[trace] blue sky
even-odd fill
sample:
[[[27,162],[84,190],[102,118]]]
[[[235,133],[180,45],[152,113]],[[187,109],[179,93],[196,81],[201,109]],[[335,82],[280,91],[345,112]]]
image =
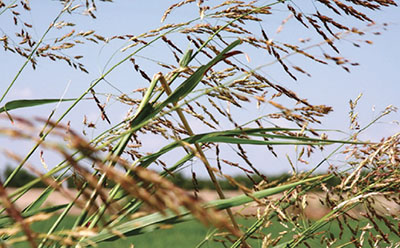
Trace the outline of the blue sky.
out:
[[[347,24],[372,31],[363,37],[350,36],[337,44],[343,56],[361,65],[351,68],[351,74],[334,65],[323,66],[310,62],[298,57],[290,58],[291,62],[300,64],[313,77],[297,74],[299,81],[292,81],[279,66],[275,65],[263,68],[263,72],[276,81],[295,92],[313,104],[324,104],[332,106],[335,111],[325,118],[320,128],[348,130],[348,103],[350,99],[355,99],[359,93],[363,94],[358,108],[360,124],[367,124],[377,116],[382,109],[391,104],[400,106],[399,91],[400,65],[398,61],[400,57],[400,17],[398,8],[393,7],[376,12],[368,12],[378,23],[372,28],[356,22],[350,22],[344,17],[337,17],[341,20],[347,20]],[[85,54],[83,61],[90,73],[84,74],[69,67],[63,62],[54,63],[41,59],[36,70],[27,66],[8,95],[1,104],[14,99],[77,97],[99,76],[110,56],[123,46],[123,42],[114,42],[106,45],[86,45],[73,50],[73,54]],[[150,1],[118,1],[114,3],[98,3],[97,19],[76,15],[65,15],[60,19],[73,20],[80,24],[75,27],[76,31],[93,29],[105,37],[122,34],[137,34],[159,27],[162,14],[174,1]],[[59,1],[32,1],[31,5],[32,9],[31,14],[23,17],[35,26],[32,36],[40,37],[61,8]],[[92,132],[87,129],[89,139],[108,125],[99,121],[99,112],[93,101],[84,101],[64,119],[64,123],[71,121],[72,128],[81,132],[84,113],[90,121],[99,123],[98,128]],[[130,62],[118,67],[107,79],[122,92],[130,92],[136,88],[145,87],[146,83],[133,71]],[[281,19],[286,17],[289,13],[277,11],[278,14],[262,24],[263,28],[270,30],[274,39],[283,41],[309,37],[309,33],[299,29],[298,25],[292,20],[287,23],[280,34],[273,33],[279,27]],[[11,53],[0,52],[0,93],[3,93],[25,60]],[[265,155],[259,155],[266,150],[255,149],[250,152],[263,172],[268,173],[286,172],[289,168],[284,154],[293,154],[293,147],[278,148],[282,156],[278,160],[268,155],[269,165],[265,165]],[[379,124],[373,127],[361,137],[365,139],[377,140],[400,131],[400,126],[393,121],[400,120],[398,113],[394,113]],[[156,43],[143,52],[142,56],[153,59],[170,60],[169,51],[163,44]],[[0,149],[16,150],[22,156],[33,146],[29,142],[13,141],[0,137]],[[194,5],[173,12],[166,22],[180,22],[197,17],[198,13]],[[29,118],[35,116],[47,117],[55,105],[36,107],[26,110],[15,110],[14,114]],[[251,59],[249,66],[271,63],[271,58],[256,51],[243,47]],[[115,103],[106,109],[114,124],[123,118],[128,108]],[[10,15],[5,12],[0,18],[0,36],[15,32]],[[95,88],[97,92],[119,94],[118,91],[104,82]],[[161,68],[155,68],[144,59],[140,59],[151,76]],[[57,155],[45,154],[46,162],[50,167],[57,163]],[[352,42],[360,38],[373,41],[373,46],[361,41],[361,48],[353,47]],[[252,110],[250,106],[238,113],[245,121]],[[70,104],[64,103],[57,108],[56,116],[61,114]],[[153,144],[159,141],[160,137],[153,137],[148,139],[150,151]],[[40,166],[39,155],[35,154],[31,162]],[[124,56],[117,52],[113,63]],[[315,158],[314,163],[327,154],[324,152]],[[261,111],[273,111],[271,107],[264,106]],[[6,158],[0,154],[1,164],[6,164]],[[52,38],[60,33],[54,32],[49,34],[47,38]],[[2,125],[9,125],[7,120],[1,120]],[[372,35],[371,32],[381,32],[381,35]],[[313,42],[317,40],[316,36],[311,36]],[[307,166],[299,165],[303,171]],[[390,24],[383,28],[383,22]],[[198,174],[205,173],[199,168]],[[246,61],[242,55],[241,60]]]

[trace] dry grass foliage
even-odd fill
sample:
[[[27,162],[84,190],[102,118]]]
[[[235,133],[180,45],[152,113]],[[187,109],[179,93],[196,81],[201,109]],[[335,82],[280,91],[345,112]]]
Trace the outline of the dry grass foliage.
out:
[[[392,0],[320,0],[309,3],[290,1],[217,1],[185,0],[172,5],[163,13],[161,27],[143,33],[104,37],[94,30],[76,31],[79,24],[69,20],[64,14],[80,13],[96,19],[97,1],[61,1],[61,11],[40,38],[35,40],[31,34],[35,26],[23,20],[31,10],[29,0],[15,1],[10,4],[0,0],[0,15],[6,15],[15,25],[16,34],[3,34],[0,43],[5,51],[24,57],[26,61],[0,100],[2,101],[28,63],[34,68],[43,59],[66,62],[71,67],[89,73],[82,61],[83,55],[75,53],[78,46],[125,42],[118,52],[125,57],[104,71],[58,120],[52,117],[32,120],[15,116],[11,109],[47,103],[16,102],[7,104],[1,109],[3,119],[10,118],[15,125],[0,127],[0,134],[16,140],[29,140],[36,143],[31,152],[23,157],[10,150],[5,154],[19,164],[12,175],[0,184],[1,217],[0,231],[2,247],[12,247],[13,243],[25,241],[33,247],[65,247],[94,245],[105,240],[133,235],[194,217],[206,225],[217,227],[221,232],[213,238],[228,247],[248,247],[247,239],[253,238],[262,240],[263,247],[283,246],[295,247],[301,244],[311,247],[310,242],[318,242],[324,246],[336,247],[344,232],[352,231],[352,238],[345,244],[361,247],[365,245],[398,247],[399,243],[389,238],[389,233],[400,238],[398,210],[400,203],[399,192],[400,135],[396,134],[375,143],[359,141],[357,137],[364,129],[357,121],[356,107],[358,99],[350,104],[351,134],[347,140],[330,140],[323,131],[316,129],[322,118],[332,111],[330,106],[313,104],[273,79],[261,70],[269,66],[279,66],[288,77],[295,80],[301,75],[312,76],[305,68],[291,62],[290,57],[303,58],[319,64],[334,64],[348,71],[357,64],[341,56],[336,42],[357,35],[357,41],[351,41],[357,47],[361,42],[372,43],[362,37],[376,23],[367,15],[371,11],[398,5]],[[125,119],[92,140],[80,135],[67,124],[63,125],[63,118],[87,95],[95,102],[104,121],[112,123],[107,113],[107,101],[94,90],[97,85],[107,81],[107,76],[123,62],[132,63],[132,71],[149,83],[147,87],[134,89],[131,94],[109,95],[113,100],[132,107]],[[248,145],[264,145],[276,157],[275,145],[299,145],[298,161],[307,163],[313,152],[330,144],[337,144],[339,148],[320,163],[311,167],[307,173],[296,172],[287,182],[270,182],[247,152]],[[166,178],[196,159],[205,166],[221,200],[208,203],[176,186]],[[30,164],[32,153],[39,149],[58,153],[65,160],[43,174]],[[171,59],[167,62],[152,60],[161,72],[155,74],[142,65],[144,60],[140,53],[143,48],[155,48],[154,44],[169,48]],[[250,201],[258,206],[258,211],[249,214],[257,219],[252,228],[240,228],[230,208]],[[327,211],[320,219],[313,222],[302,218],[302,212],[307,208],[309,193],[316,189],[324,191],[318,199]],[[40,180],[49,185],[40,198],[24,209],[19,209],[14,202],[23,196]],[[10,194],[6,189],[10,181],[24,167],[30,169],[39,178]],[[318,35],[312,39],[279,40],[279,34],[293,22],[308,32],[314,32]],[[342,154],[346,161],[339,166],[331,165],[329,173],[315,180],[311,174],[334,154]],[[243,124],[237,115],[237,109],[269,105],[268,111]],[[217,178],[225,178],[243,192],[243,198],[226,199]],[[180,8],[198,8],[198,18],[178,23],[167,23],[171,15],[179,15]],[[163,136],[168,144],[149,154],[143,147],[143,141],[149,135]],[[67,215],[73,206],[82,210],[71,230],[58,231],[59,222]],[[225,172],[227,167],[239,168],[254,183],[253,188],[246,188]],[[68,205],[44,207],[43,202],[53,191],[58,191],[71,201]],[[48,218],[55,213],[59,216],[46,233],[35,233],[30,225]],[[160,157],[180,147],[185,150],[186,156],[171,164]],[[268,63],[255,68],[249,66],[251,49],[265,57]],[[274,235],[260,231],[270,228],[272,219],[277,220],[287,227],[287,231]],[[275,32],[268,23],[271,17],[280,13],[287,14]],[[355,19],[368,25],[365,30],[358,29],[336,20]],[[340,234],[320,230],[321,226],[336,221],[340,227]],[[281,119],[294,124],[299,128],[271,127],[271,121]],[[73,179],[78,194],[72,194],[61,185],[68,178]],[[198,135],[191,129],[191,120],[199,121],[207,132]],[[224,155],[223,148],[232,147],[237,159]],[[325,182],[335,176],[341,182],[331,187]],[[351,224],[366,218],[372,223],[365,226]],[[389,107],[374,122],[397,109]],[[96,128],[95,124],[84,119],[87,128]],[[147,167],[155,165],[163,169],[159,173]],[[57,38],[48,38],[50,31],[58,34]],[[381,221],[390,232],[382,230]],[[192,181],[196,186],[196,172]],[[336,18],[341,15],[348,18]],[[191,49],[186,49],[189,42]]]

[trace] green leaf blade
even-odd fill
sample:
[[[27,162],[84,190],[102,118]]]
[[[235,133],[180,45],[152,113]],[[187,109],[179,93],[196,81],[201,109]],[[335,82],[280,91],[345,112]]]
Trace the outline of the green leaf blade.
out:
[[[7,102],[4,106],[0,107],[0,113],[16,109],[23,108],[33,107],[36,106],[48,104],[60,102],[70,101],[74,101],[77,99],[21,99],[19,100],[15,100]]]

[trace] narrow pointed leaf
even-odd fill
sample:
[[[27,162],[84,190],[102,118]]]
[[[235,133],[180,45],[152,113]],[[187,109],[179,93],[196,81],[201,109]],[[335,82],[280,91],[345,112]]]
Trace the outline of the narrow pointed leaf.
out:
[[[251,129],[238,129],[205,133],[196,135],[180,140],[171,143],[163,147],[159,151],[141,158],[140,166],[147,167],[162,155],[180,146],[184,143],[192,144],[199,143],[206,143],[210,142],[219,143],[242,144],[259,145],[317,145],[340,144],[365,144],[365,142],[344,141],[340,140],[319,139],[313,138],[289,136],[269,134],[265,134],[265,132],[288,131],[294,131],[300,129],[271,128],[253,128]],[[239,135],[260,136],[277,139],[288,139],[294,141],[261,140],[247,139],[235,137]]]
[[[47,104],[55,103],[60,102],[70,101],[74,101],[77,99],[24,99],[22,100],[16,100],[7,102],[4,106],[0,107],[0,113],[7,111],[13,110],[15,109],[24,108],[42,105]]]
[[[40,208],[50,195],[55,189],[48,187],[48,189],[47,187],[38,198],[23,210],[24,214],[26,212],[34,211],[40,209]]]

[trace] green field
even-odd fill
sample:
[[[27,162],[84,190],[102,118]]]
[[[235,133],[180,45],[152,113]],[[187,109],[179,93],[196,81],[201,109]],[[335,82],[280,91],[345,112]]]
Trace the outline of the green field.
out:
[[[197,221],[189,221],[171,226],[170,228],[159,230],[153,232],[108,242],[101,243],[98,247],[130,247],[133,243],[135,248],[145,248],[150,247],[155,248],[160,247],[194,247],[198,244],[206,239],[207,235],[214,229],[205,227]],[[276,221],[268,228],[263,229],[263,234],[271,233],[272,237],[276,237],[279,232],[288,231],[281,242],[287,240],[296,233],[291,232],[292,227],[289,224],[289,230],[277,221]],[[33,224],[32,227],[36,232],[45,232],[50,226],[56,217],[49,219],[49,220]],[[351,240],[352,232],[347,228],[345,228],[339,241],[335,243],[334,248],[341,244],[347,243]],[[338,237],[340,229],[336,221],[325,226],[319,231],[330,231]],[[393,241],[399,242],[400,238],[395,235],[390,233],[389,229],[382,223],[378,221],[381,230],[385,233],[389,233],[389,239]],[[210,240],[203,243],[202,247],[225,247],[222,243]],[[311,247],[322,247],[318,237],[307,241]],[[243,228],[252,224],[255,219],[240,219],[239,222]],[[71,227],[75,217],[69,217],[61,224],[65,228]],[[253,247],[261,247],[261,240],[250,239],[249,244]],[[21,248],[26,247],[31,247],[26,243],[13,244],[13,247]],[[359,223],[360,228],[366,226],[368,221],[366,220]],[[363,247],[371,247],[365,240]],[[353,228],[357,226],[356,222],[352,223]],[[354,245],[350,244],[344,247],[354,247]],[[372,231],[373,236],[377,235],[376,231]],[[308,225],[306,220],[303,225]],[[213,237],[217,239],[218,237]]]

